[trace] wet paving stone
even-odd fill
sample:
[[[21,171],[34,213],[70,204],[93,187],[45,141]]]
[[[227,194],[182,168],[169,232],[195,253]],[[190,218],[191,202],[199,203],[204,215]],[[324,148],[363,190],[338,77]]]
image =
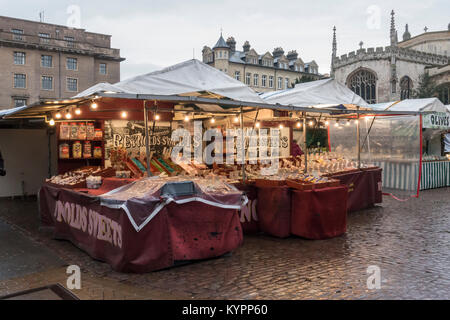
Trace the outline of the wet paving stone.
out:
[[[40,230],[35,200],[0,200],[0,220],[14,228],[14,232],[5,237],[24,237],[55,255],[66,264],[76,264],[80,266],[85,277],[97,283],[82,293],[84,299],[116,299],[135,298],[151,299],[165,296],[170,298],[193,299],[450,299],[450,199],[450,188],[422,192],[420,198],[401,202],[385,196],[383,205],[366,210],[348,214],[348,233],[338,238],[320,241],[311,241],[298,238],[278,239],[263,235],[245,236],[244,245],[230,256],[189,264],[166,270],[141,275],[116,273],[106,264],[94,260],[68,242],[53,240],[48,232]],[[381,290],[371,290],[367,288],[367,267],[377,265],[381,271]],[[8,277],[0,281],[0,296],[11,287],[17,288],[23,286],[25,277]],[[7,253],[12,264],[9,268],[16,268],[14,261],[22,261],[24,254],[20,251]],[[45,283],[47,277],[40,277],[35,283]],[[35,269],[37,275],[43,269]],[[0,256],[7,254],[0,250]]]

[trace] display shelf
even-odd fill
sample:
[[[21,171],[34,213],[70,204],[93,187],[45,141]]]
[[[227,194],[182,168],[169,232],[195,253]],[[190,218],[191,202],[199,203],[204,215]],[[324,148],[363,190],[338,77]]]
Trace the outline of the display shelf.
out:
[[[96,142],[100,142],[100,143],[104,141],[98,139],[94,140],[90,139],[58,139],[58,141],[67,142],[83,141]]]
[[[98,166],[104,166],[105,149],[104,134],[104,122],[101,120],[88,120],[84,121],[65,121],[57,124],[58,157],[58,174],[62,174],[68,171],[74,170],[83,166],[90,164]],[[82,139],[78,138],[74,139],[68,138],[64,135],[64,139],[61,139],[61,124],[66,123],[70,124],[75,122],[80,123],[93,124],[95,130],[101,130],[102,134],[102,139],[95,138],[91,136],[90,139]],[[84,147],[84,143],[90,143],[92,147],[91,151],[92,157],[86,158],[82,157],[78,158],[73,158],[73,144],[76,142],[80,142],[82,145],[82,151]],[[69,158],[63,158],[59,157],[59,147],[63,144],[67,144],[69,149]],[[93,157],[94,149],[94,147],[101,147],[102,153],[102,158]]]
[[[66,160],[70,160],[74,161],[79,160],[77,161],[86,160],[104,160],[101,158],[96,158],[93,157],[89,158],[60,158],[58,159],[63,161]]]

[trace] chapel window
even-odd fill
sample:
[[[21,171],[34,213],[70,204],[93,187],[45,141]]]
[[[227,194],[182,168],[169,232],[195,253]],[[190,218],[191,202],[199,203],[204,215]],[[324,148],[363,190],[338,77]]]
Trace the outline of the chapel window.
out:
[[[367,70],[360,70],[355,73],[349,78],[347,82],[350,89],[358,95],[362,97],[367,103],[372,104],[376,103],[376,77],[374,73]]]

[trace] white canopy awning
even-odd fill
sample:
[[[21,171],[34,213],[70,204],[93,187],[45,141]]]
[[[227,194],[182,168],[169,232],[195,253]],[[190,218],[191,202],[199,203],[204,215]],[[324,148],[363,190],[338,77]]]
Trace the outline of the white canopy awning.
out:
[[[293,89],[271,92],[260,95],[268,103],[276,103],[286,105],[293,105],[299,107],[329,108],[341,105],[350,105],[362,107],[368,107],[368,104],[359,96],[345,86],[332,79],[323,79],[325,80],[320,80],[297,84]]]
[[[369,105],[369,107],[375,110],[382,111],[380,110],[393,111],[410,111],[422,113],[423,112],[442,112],[444,113],[448,111],[444,104],[440,100],[436,98],[425,98],[423,99],[407,99],[400,101],[389,102]]]
[[[28,107],[26,106],[23,106],[14,108],[8,109],[6,109],[0,110],[0,119],[5,116],[10,115],[8,114],[13,114],[22,110]]]
[[[192,59],[166,68],[161,70],[138,76],[122,81],[113,85],[106,83],[100,83],[78,94],[75,98],[87,97],[96,93],[105,92],[110,92],[141,95],[186,96],[191,96],[220,99],[221,98],[227,98],[232,100],[259,103],[264,102],[259,95],[243,83],[231,77],[219,70],[195,59]]]

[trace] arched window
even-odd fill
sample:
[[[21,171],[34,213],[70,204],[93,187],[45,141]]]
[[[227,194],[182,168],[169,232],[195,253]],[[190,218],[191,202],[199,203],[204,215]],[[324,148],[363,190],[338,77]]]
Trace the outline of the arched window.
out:
[[[350,75],[347,82],[349,88],[358,95],[362,97],[367,103],[372,104],[376,103],[376,78],[375,74],[367,70],[363,69]]]
[[[412,81],[408,76],[404,76],[401,80],[400,82],[401,96],[401,100],[408,99],[410,99],[412,96],[412,91],[413,85]]]

